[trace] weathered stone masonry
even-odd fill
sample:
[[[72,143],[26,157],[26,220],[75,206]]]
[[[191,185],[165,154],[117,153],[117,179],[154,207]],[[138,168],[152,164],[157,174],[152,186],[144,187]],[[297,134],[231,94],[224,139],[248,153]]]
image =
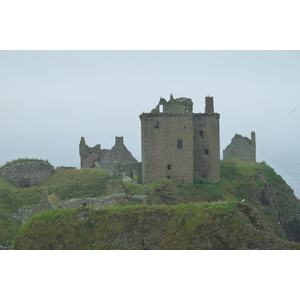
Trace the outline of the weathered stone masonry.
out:
[[[251,133],[251,141],[249,138],[241,136],[242,135],[237,134],[232,138],[231,142],[226,148],[223,152],[223,159],[235,159],[244,161],[249,162],[256,162],[256,138],[255,133],[253,130]]]
[[[139,202],[143,204],[147,204],[148,199],[148,195],[129,195],[124,193],[119,187],[116,194],[114,194],[104,197],[87,198],[83,198],[71,199],[66,201],[62,201],[57,195],[53,194],[48,197],[48,190],[42,190],[42,198],[40,203],[36,205],[22,206],[18,211],[18,213],[14,213],[13,216],[14,219],[21,222],[25,224],[26,220],[34,215],[45,211],[57,209],[61,209],[78,208],[84,206],[88,206],[101,207],[113,205],[119,202],[126,203],[132,201]]]
[[[191,99],[187,98],[182,98],[174,99],[172,94],[169,101],[161,98],[159,104],[149,113],[140,114],[142,139],[142,183],[147,184],[155,181],[161,178],[168,178],[185,183],[193,183],[195,176],[206,179],[211,182],[218,182],[220,179],[220,153],[219,130],[219,121],[220,115],[214,112],[213,101],[213,97],[205,97],[206,103],[205,113],[193,113],[193,103]]]
[[[13,164],[6,167],[0,171],[0,176],[1,176],[11,183],[18,186],[22,188],[25,187],[35,187],[39,185],[46,179],[51,175],[54,170],[54,168],[50,163],[45,161],[33,160],[34,161],[18,162]]]
[[[124,140],[123,137],[115,137],[115,144],[111,150],[107,149],[101,149],[100,143],[93,147],[90,147],[86,145],[84,137],[82,137],[80,143],[79,147],[79,151],[81,159],[81,168],[97,168],[107,170],[110,172],[110,177],[121,176],[125,173],[128,176],[132,178],[135,173],[140,180],[141,176],[141,164],[135,159],[131,153],[124,144]]]

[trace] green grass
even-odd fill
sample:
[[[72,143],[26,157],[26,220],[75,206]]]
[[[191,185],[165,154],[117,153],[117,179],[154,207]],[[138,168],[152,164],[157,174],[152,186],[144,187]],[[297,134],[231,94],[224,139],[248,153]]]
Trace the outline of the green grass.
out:
[[[169,206],[165,205],[112,207],[99,209],[88,208],[48,211],[32,217],[21,230],[14,243],[14,249],[133,249],[238,249],[288,249],[292,247],[299,250],[299,246],[284,241],[277,238],[269,232],[257,230],[250,222],[249,218],[240,212],[237,208],[237,204],[232,202],[220,203],[197,203]]]
[[[1,170],[14,164],[28,162],[44,162],[49,163],[49,161],[47,160],[32,158],[18,158],[20,159],[13,160],[9,162],[5,162],[7,163],[5,164],[4,165],[0,167],[0,171]]]
[[[248,206],[254,211],[259,211],[264,224],[264,229],[274,232],[279,236],[284,238],[283,232],[279,230],[277,224],[278,210],[283,217],[291,217],[295,215],[295,211],[300,211],[298,203],[289,193],[285,181],[270,167],[265,163],[249,163],[233,160],[221,161],[221,179],[219,183],[211,184],[203,181],[196,185],[184,184],[168,179],[162,179],[149,185],[143,185],[131,183],[125,183],[120,180],[114,180],[116,185],[122,185],[126,193],[134,195],[143,194],[148,195],[150,207],[146,207],[138,201],[129,205],[123,204],[118,207],[100,211],[100,215],[105,213],[110,220],[119,219],[121,211],[127,217],[138,212],[158,210],[161,215],[165,214],[172,215],[173,225],[169,223],[170,229],[177,222],[186,226],[193,226],[189,218],[196,213],[190,208],[194,207],[198,215],[207,218],[208,216],[224,214],[228,216],[232,208],[245,199]],[[20,223],[13,220],[11,215],[24,205],[36,204],[40,202],[42,189],[48,189],[50,196],[53,192],[63,200],[86,197],[100,197],[106,195],[106,182],[110,179],[107,171],[92,169],[72,170],[55,170],[51,176],[38,187],[21,189],[12,185],[0,177],[0,242],[12,242],[13,238],[17,235],[20,228]],[[264,207],[262,203],[254,198],[258,191],[267,187],[273,193],[275,204],[270,207]],[[41,224],[51,222],[51,212],[46,212],[37,216],[32,219]],[[70,213],[65,210],[55,212],[57,220]],[[91,221],[86,229],[92,234],[95,224]],[[79,225],[72,219],[66,228],[75,222],[78,230],[80,229]],[[118,228],[123,225],[115,221],[114,226]],[[110,224],[102,230],[111,231]],[[185,205],[189,205],[188,211],[185,211]],[[55,235],[56,226],[51,234]],[[139,222],[148,222],[139,218]],[[209,227],[208,219],[205,224]],[[143,213],[138,217],[143,218]]]
[[[42,183],[39,187],[33,188],[18,188],[0,177],[0,243],[5,242],[10,244],[18,232],[21,225],[20,222],[14,221],[11,214],[18,212],[18,208],[33,204],[38,204],[41,200],[42,189],[49,189],[49,195],[55,192],[62,200],[84,197],[100,197],[106,195],[106,181],[109,179],[107,171],[95,169],[84,169],[82,170],[55,170],[49,178]]]

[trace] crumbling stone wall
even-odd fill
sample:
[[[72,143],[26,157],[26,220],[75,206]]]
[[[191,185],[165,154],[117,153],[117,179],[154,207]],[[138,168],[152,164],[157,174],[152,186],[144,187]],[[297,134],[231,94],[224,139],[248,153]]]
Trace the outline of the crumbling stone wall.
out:
[[[249,162],[256,162],[256,149],[255,132],[251,132],[251,141],[249,138],[241,136],[242,135],[237,134],[232,138],[231,142],[226,148],[223,152],[223,159],[235,159],[244,161]]]
[[[13,214],[13,218],[18,221],[25,223],[27,219],[38,213],[45,211],[56,209],[60,209],[77,208],[84,206],[88,206],[101,207],[118,203],[118,202],[127,203],[131,201],[139,202],[142,204],[147,204],[148,199],[148,195],[128,195],[124,193],[115,194],[104,197],[88,198],[82,198],[72,199],[65,201],[61,201],[57,195],[53,194],[48,197],[48,190],[42,190],[42,199],[40,203],[36,205],[24,206],[19,209],[18,212]]]
[[[61,202],[60,207],[61,208],[65,209],[70,208],[78,208],[82,206],[87,206],[102,207],[107,205],[111,205],[115,204],[119,202],[123,202],[126,203],[132,201],[138,201],[144,204],[147,204],[148,195],[128,195],[124,193],[123,194],[119,194],[111,195],[106,197],[92,198],[83,198],[73,199],[63,202]]]
[[[101,145],[99,144],[98,144],[93,147],[91,147],[87,146],[84,137],[82,137],[80,143],[79,148],[79,152],[81,159],[81,168],[94,168],[96,162],[99,162],[103,160],[103,158],[111,151],[108,149],[101,149]]]
[[[138,164],[138,161],[133,157],[131,153],[124,144],[124,140],[123,137],[116,137],[115,140],[115,144],[110,151],[99,164],[100,168],[109,171],[111,177],[117,176],[120,175],[116,173],[116,169],[115,165],[118,164]]]
[[[99,144],[94,147],[90,147],[86,145],[83,137],[82,137],[79,145],[81,160],[81,168],[97,168],[107,170],[110,172],[110,177],[121,176],[124,172],[127,176],[132,177],[132,172],[138,173],[141,181],[141,167],[138,162],[124,144],[124,140],[123,137],[115,137],[115,144],[111,150],[105,149],[101,149],[101,145]]]
[[[132,163],[117,163],[113,165],[113,172],[115,175],[116,176],[121,176],[125,174],[125,175],[129,177],[133,180],[134,179],[134,175],[137,175],[137,183],[140,183],[141,185],[142,174],[141,163],[138,162],[134,163],[136,162]]]
[[[36,205],[22,206],[22,207],[18,209],[18,213],[14,213],[13,216],[14,219],[23,223],[24,224],[27,219],[38,213],[40,213],[44,211],[51,210],[58,208],[53,202],[53,201],[49,200],[48,194],[48,190],[42,190],[42,198],[40,203]],[[53,200],[53,197],[57,198],[58,201],[60,201],[56,195],[51,195]]]
[[[48,162],[40,160],[32,160],[34,161],[18,162],[14,163],[6,167],[0,171],[0,176],[1,176],[11,183],[20,187],[35,187],[39,185],[53,173],[54,167]]]

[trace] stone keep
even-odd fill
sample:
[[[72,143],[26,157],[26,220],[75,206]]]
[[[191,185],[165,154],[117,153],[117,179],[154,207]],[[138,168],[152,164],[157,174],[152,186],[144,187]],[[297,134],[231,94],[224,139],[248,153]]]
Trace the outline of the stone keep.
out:
[[[219,125],[220,114],[214,112],[213,97],[205,97],[206,102],[205,113],[193,113],[193,103],[191,99],[187,98],[180,98],[174,99],[171,93],[169,102],[161,97],[158,105],[149,113],[144,113],[140,115],[141,125],[142,151],[142,184],[148,184],[162,178],[169,178],[184,183],[193,183],[195,178],[199,177],[205,179],[210,182],[218,182],[220,179],[220,148]]]

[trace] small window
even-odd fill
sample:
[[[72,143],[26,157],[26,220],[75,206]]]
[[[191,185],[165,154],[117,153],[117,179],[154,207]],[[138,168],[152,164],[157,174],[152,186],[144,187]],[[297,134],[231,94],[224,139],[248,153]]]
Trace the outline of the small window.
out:
[[[177,149],[182,149],[183,148],[183,144],[182,139],[178,139],[177,142]]]
[[[203,178],[206,178],[206,175],[203,175]]]
[[[171,170],[171,165],[169,163],[167,166],[167,170]]]
[[[205,155],[208,155],[209,153],[209,149],[205,149]]]
[[[154,124],[154,129],[159,129],[159,121],[156,121]]]
[[[167,176],[168,179],[170,179],[170,176]]]
[[[203,130],[199,131],[199,135],[202,139],[203,137],[203,131],[201,131]]]
[[[90,152],[90,154],[93,154],[93,152]]]

